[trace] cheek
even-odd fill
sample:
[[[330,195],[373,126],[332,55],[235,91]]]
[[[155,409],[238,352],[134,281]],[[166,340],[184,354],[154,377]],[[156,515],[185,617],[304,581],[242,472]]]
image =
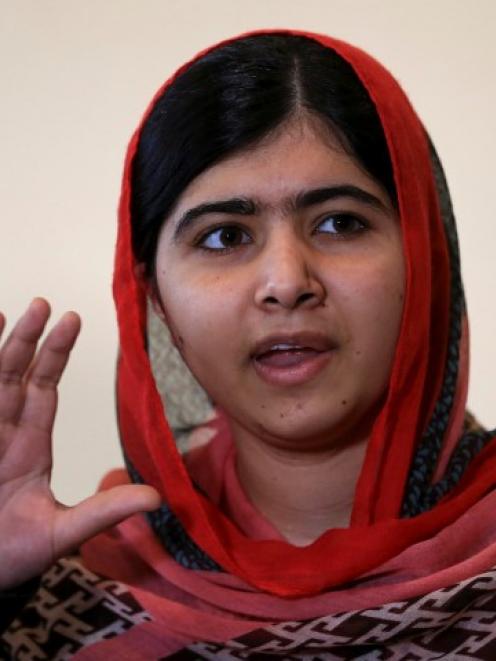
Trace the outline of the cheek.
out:
[[[372,370],[383,381],[383,376],[388,374],[397,342],[402,317],[404,294],[404,272],[402,255],[398,254],[384,260],[364,261],[361,269],[350,269],[346,277],[339,282],[339,305],[344,318],[347,331],[347,342],[354,355],[353,360],[361,370]],[[373,378],[371,374],[368,378]]]
[[[218,352],[239,335],[240,321],[239,304],[241,293],[229,279],[216,276],[208,276],[194,277],[190,274],[181,278],[181,272],[176,272],[174,279],[163,280],[163,284],[158,284],[169,327],[175,337],[181,351],[192,368],[197,364],[217,360]]]

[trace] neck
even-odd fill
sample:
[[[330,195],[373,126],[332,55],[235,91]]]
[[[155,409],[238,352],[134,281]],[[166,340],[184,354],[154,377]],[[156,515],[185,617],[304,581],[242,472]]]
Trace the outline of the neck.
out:
[[[330,450],[312,453],[283,449],[271,446],[255,438],[246,429],[233,429],[237,452],[236,463],[238,475],[243,488],[253,504],[279,531],[287,541],[296,546],[307,546],[328,529],[349,527],[355,489],[365,453],[366,440]]]

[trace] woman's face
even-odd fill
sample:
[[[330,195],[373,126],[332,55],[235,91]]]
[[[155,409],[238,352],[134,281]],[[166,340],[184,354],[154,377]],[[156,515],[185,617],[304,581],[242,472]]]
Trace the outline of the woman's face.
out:
[[[367,436],[386,389],[401,321],[405,274],[399,221],[387,194],[340,146],[317,120],[290,123],[255,148],[231,157],[201,173],[184,191],[162,229],[157,249],[156,274],[161,304],[178,347],[195,376],[216,403],[230,416],[233,426],[279,448],[314,451],[335,447],[337,443],[361,441]]]

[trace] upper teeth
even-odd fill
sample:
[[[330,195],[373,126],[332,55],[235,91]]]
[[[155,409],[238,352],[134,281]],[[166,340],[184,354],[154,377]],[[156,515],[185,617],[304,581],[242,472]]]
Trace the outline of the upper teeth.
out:
[[[295,349],[302,348],[297,345],[288,344],[280,343],[282,344],[277,344],[271,347],[271,351],[278,350],[282,350]]]

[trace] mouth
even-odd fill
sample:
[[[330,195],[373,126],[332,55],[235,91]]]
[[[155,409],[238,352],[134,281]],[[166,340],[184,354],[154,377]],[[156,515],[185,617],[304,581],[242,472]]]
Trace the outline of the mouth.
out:
[[[259,377],[271,385],[283,386],[300,385],[314,378],[329,362],[336,347],[325,335],[315,333],[303,332],[292,335],[285,335],[271,336],[256,344],[251,357],[254,368]]]

